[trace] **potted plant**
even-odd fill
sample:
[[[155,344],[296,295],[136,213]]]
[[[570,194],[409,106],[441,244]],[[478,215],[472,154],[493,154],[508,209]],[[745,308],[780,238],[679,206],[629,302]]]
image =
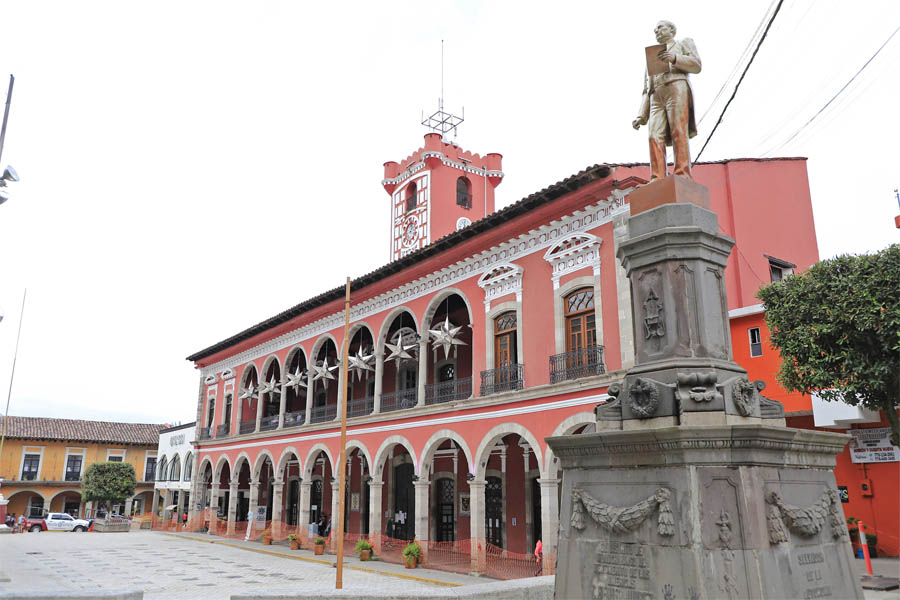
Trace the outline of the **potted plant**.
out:
[[[405,560],[405,568],[412,569],[416,568],[417,562],[420,558],[421,554],[421,548],[415,540],[410,543],[403,549],[402,554]]]
[[[372,552],[372,546],[367,540],[363,539],[359,539],[356,545],[356,552],[359,556],[361,561],[366,561],[370,560]]]
[[[876,547],[877,541],[877,534],[872,534],[866,533],[866,541],[870,558],[877,558],[877,551]]]
[[[298,550],[300,547],[300,541],[297,535],[293,533],[288,535],[288,539],[290,546],[291,550]]]
[[[317,537],[314,541],[314,555],[323,555],[326,540],[321,537]]]
[[[271,545],[272,541],[271,530],[269,529],[265,529],[262,534],[262,543],[265,545]]]

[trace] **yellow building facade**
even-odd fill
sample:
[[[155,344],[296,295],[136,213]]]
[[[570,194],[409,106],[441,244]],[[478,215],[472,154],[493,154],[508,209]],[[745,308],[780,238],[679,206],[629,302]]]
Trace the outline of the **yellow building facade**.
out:
[[[156,471],[156,458],[160,432],[166,424],[139,424],[47,418],[8,416],[6,420],[6,436],[0,456],[0,492],[8,502],[7,513],[16,515],[39,516],[45,512],[64,512],[79,518],[93,518],[100,507],[81,501],[82,480],[87,467],[93,463],[109,461],[127,462],[134,467],[137,481],[135,494],[122,505],[111,508],[112,512],[124,515],[139,514],[150,511]]]

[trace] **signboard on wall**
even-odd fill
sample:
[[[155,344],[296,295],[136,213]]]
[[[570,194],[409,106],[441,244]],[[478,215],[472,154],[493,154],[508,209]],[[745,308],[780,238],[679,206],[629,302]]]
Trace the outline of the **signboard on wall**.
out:
[[[900,448],[891,444],[890,439],[891,430],[889,427],[881,428],[852,429],[848,432],[853,436],[849,443],[849,447],[852,463],[861,463],[900,462]]]

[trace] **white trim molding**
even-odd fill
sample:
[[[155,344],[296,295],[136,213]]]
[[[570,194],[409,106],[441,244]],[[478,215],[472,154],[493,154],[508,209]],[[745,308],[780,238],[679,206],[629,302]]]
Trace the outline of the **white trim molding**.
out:
[[[482,274],[476,284],[485,291],[485,312],[489,312],[491,308],[491,301],[495,299],[514,292],[518,301],[521,302],[523,267],[509,262],[498,265]]]
[[[757,304],[729,310],[728,315],[729,319],[737,318],[761,313],[765,312],[763,304]]]
[[[603,239],[589,233],[583,232],[569,235],[560,240],[545,253],[543,258],[551,264],[553,285],[554,289],[558,289],[562,275],[588,267],[592,267],[595,275],[599,275],[600,263],[599,249]]]
[[[18,479],[24,481],[23,476],[24,462],[26,455],[30,455],[37,454],[39,457],[38,467],[34,479],[29,481],[39,482],[41,477],[41,473],[43,466],[44,446],[24,446],[23,444],[19,470],[18,473]]]

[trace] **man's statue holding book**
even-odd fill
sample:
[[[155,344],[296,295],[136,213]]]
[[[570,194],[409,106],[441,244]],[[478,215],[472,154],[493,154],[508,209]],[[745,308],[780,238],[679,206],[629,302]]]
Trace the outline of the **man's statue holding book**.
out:
[[[691,162],[688,138],[696,136],[694,104],[688,74],[701,72],[701,61],[694,42],[689,38],[675,40],[676,26],[669,21],[659,21],[654,30],[658,45],[646,48],[647,63],[642,100],[639,116],[631,123],[635,129],[649,123],[649,135],[651,180],[666,177],[666,145],[672,145],[674,153],[674,174],[691,179]]]

